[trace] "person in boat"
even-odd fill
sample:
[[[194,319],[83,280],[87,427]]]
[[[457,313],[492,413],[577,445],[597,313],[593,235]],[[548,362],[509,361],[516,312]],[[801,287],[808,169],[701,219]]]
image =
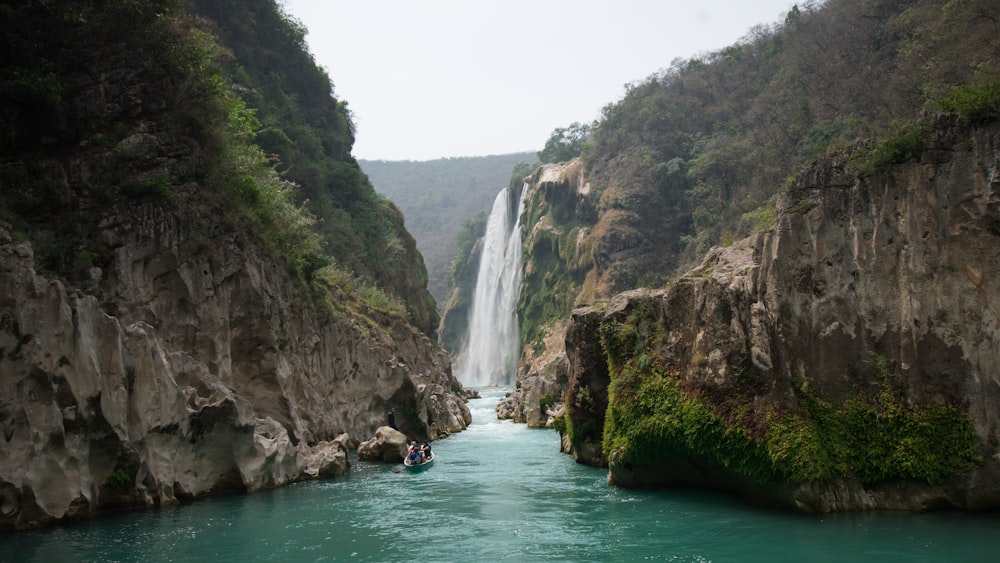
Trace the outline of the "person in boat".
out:
[[[431,448],[427,442],[423,442],[421,446],[421,450],[424,460],[428,460],[432,457]]]
[[[423,455],[421,451],[417,446],[417,444],[414,440],[410,445],[408,450],[407,457],[411,465],[415,465],[419,464],[423,462]]]

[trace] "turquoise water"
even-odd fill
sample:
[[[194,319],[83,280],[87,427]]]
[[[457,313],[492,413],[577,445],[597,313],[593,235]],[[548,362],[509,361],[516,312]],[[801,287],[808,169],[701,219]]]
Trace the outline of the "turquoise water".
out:
[[[37,532],[0,535],[0,561],[409,561],[732,561],[737,562],[772,561],[1000,561],[1000,515],[872,513],[808,516],[762,511],[722,495],[698,491],[631,491],[606,486],[606,471],[575,464],[569,455],[559,454],[557,433],[495,420],[494,408],[500,392],[471,402],[475,422],[468,430],[435,443],[436,464],[420,472],[401,471],[401,467],[356,462],[350,476],[329,481],[304,483],[262,493],[206,499],[181,507],[110,515],[88,522]]]

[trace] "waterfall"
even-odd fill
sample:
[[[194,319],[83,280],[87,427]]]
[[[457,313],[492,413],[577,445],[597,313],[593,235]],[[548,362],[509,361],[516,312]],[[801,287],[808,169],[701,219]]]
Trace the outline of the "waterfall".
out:
[[[515,213],[512,207],[514,194],[506,187],[496,196],[488,221],[482,248],[473,303],[470,311],[468,344],[463,364],[457,377],[465,386],[478,387],[489,385],[509,386],[515,379],[519,355],[520,340],[517,307],[522,277],[521,259],[522,253],[519,219],[523,211],[527,184],[523,184]]]

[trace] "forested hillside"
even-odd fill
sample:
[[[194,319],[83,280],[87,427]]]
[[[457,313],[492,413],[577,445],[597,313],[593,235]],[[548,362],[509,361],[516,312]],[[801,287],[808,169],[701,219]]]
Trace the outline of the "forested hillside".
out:
[[[1000,6],[993,0],[832,0],[800,3],[782,21],[752,29],[742,40],[722,50],[672,62],[667,68],[629,86],[624,99],[606,106],[583,153],[600,219],[593,232],[595,273],[585,294],[606,296],[636,286],[662,286],[681,268],[695,263],[711,245],[728,243],[755,230],[770,228],[775,202],[789,178],[806,163],[827,152],[873,136],[887,139],[881,148],[855,160],[858,169],[874,174],[880,165],[907,158],[923,145],[925,127],[918,119],[920,112],[969,103],[977,96],[996,97],[1000,86]],[[955,88],[967,84],[980,89],[956,92]]]
[[[373,437],[389,408],[398,408],[397,426],[416,439],[430,440],[463,430],[472,419],[446,354],[433,340],[438,314],[426,286],[426,270],[398,209],[374,190],[350,153],[354,137],[348,111],[304,46],[302,26],[285,16],[276,0],[230,2],[167,0],[32,0],[0,3],[0,323],[0,414],[5,440],[0,452],[1,530],[23,529],[88,517],[109,509],[164,506],[212,494],[255,491],[348,470],[347,447]]]
[[[506,186],[513,175],[525,176],[537,159],[535,153],[526,152],[503,155],[449,158],[426,161],[358,161],[377,191],[396,203],[404,213],[406,228],[413,235],[424,258],[428,272],[428,288],[440,307],[446,301],[451,284],[449,268],[459,249],[461,242],[457,238],[463,223],[473,220],[478,229],[472,229],[477,237],[483,235],[485,218],[497,193]]]
[[[534,174],[525,219],[525,278],[519,308],[523,345],[517,385],[497,410],[516,420],[557,427],[575,460],[609,468],[609,483],[637,487],[698,486],[730,491],[759,502],[806,511],[955,508],[993,511],[1000,502],[997,429],[1000,418],[997,284],[1000,193],[997,168],[1000,131],[1000,5],[994,0],[831,0],[794,6],[781,22],[753,29],[742,41],[723,49],[673,64],[629,88],[623,100],[607,105],[581,148],[582,160],[546,166]]]
[[[374,191],[351,154],[354,129],[345,103],[333,97],[333,85],[306,50],[303,26],[282,12],[275,0],[224,1],[172,0],[95,2],[82,0],[62,3],[32,2],[0,4],[4,58],[0,66],[0,123],[5,133],[0,146],[3,216],[34,242],[41,267],[67,280],[84,280],[90,267],[107,265],[109,248],[93,237],[89,221],[70,220],[81,212],[78,195],[62,191],[39,155],[82,149],[97,154],[148,128],[147,111],[159,111],[180,135],[192,134],[203,143],[188,170],[140,170],[140,180],[127,179],[131,170],[89,170],[89,179],[109,203],[122,198],[169,198],[191,177],[207,178],[220,192],[206,195],[204,204],[221,195],[236,212],[231,221],[253,229],[309,283],[320,271],[329,283],[384,293],[386,307],[402,306],[412,321],[429,335],[436,330],[438,314],[426,286],[426,271],[397,207]],[[94,72],[132,72],[149,86],[166,80],[172,90],[167,93],[132,91],[135,107],[120,114],[94,115],[92,110],[113,93],[94,88],[80,71],[94,53],[103,53],[105,67]],[[175,89],[181,102],[165,98]]]
[[[582,159],[537,171],[525,219],[525,278],[518,310],[524,347],[519,375],[520,389],[509,412],[539,412],[527,398],[553,392],[530,380],[554,381],[550,367],[563,351],[560,335],[574,307],[604,303],[621,292],[637,288],[669,288],[703,259],[711,246],[726,247],[752,233],[771,231],[794,177],[815,160],[848,153],[850,172],[862,178],[882,178],[891,165],[912,159],[931,145],[936,112],[954,112],[977,125],[1000,117],[1000,4],[985,0],[830,0],[797,4],[780,21],[751,29],[741,41],[717,51],[671,62],[667,67],[629,86],[623,99],[607,105],[593,124],[556,131],[545,149],[564,158],[579,153]],[[802,201],[784,213],[806,213],[811,203]]]

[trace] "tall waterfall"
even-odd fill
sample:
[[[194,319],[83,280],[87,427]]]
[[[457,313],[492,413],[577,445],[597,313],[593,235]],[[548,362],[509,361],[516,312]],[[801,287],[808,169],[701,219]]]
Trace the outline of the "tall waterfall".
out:
[[[515,379],[519,355],[519,323],[516,309],[522,281],[521,257],[522,253],[519,219],[523,211],[527,184],[520,191],[515,212],[513,208],[515,194],[505,187],[496,197],[488,221],[482,249],[473,303],[470,313],[468,346],[457,378],[466,386],[510,385]]]

